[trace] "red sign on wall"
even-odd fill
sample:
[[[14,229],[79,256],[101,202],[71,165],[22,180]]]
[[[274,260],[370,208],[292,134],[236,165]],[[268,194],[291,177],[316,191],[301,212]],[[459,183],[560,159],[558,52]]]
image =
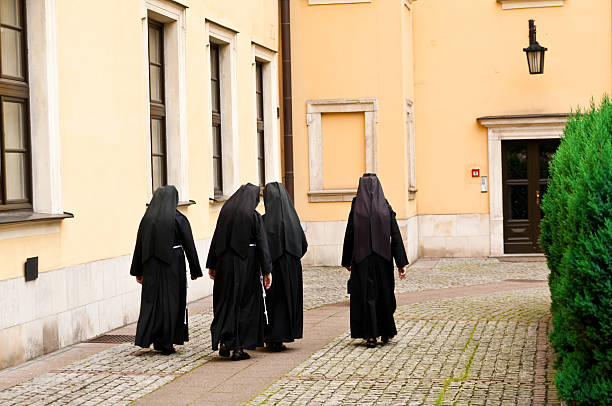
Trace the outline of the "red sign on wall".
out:
[[[479,177],[480,175],[480,170],[478,169],[473,169],[471,170],[472,176],[473,177]]]

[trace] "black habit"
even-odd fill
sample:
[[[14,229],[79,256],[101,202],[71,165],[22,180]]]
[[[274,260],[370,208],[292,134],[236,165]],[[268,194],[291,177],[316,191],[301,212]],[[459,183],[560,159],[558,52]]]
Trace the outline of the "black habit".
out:
[[[392,261],[394,258],[398,268],[406,266],[408,262],[400,231],[393,210],[386,200],[378,178],[373,174],[365,174],[360,180],[357,195],[353,200],[345,234],[342,261],[342,266],[346,267],[351,266],[350,292],[350,324],[352,337],[367,339],[380,337],[389,338],[395,336],[397,332],[393,316],[396,306],[394,291],[394,270]]]
[[[277,182],[273,182],[266,185],[264,192],[265,214],[263,218],[269,245],[273,269],[274,282],[268,291],[266,297],[267,309],[270,321],[265,330],[265,341],[269,343],[291,342],[302,337],[303,329],[303,289],[301,259],[306,252],[308,245],[298,216],[291,200],[283,184]]]
[[[260,274],[266,275],[271,272],[270,252],[261,215],[255,210],[259,202],[259,187],[249,184],[240,187],[224,205],[219,216],[211,244],[206,266],[215,272],[213,292],[213,309],[214,317],[211,328],[213,350],[217,350],[219,343],[223,344],[231,350],[253,349],[258,346],[263,346],[265,318]]]
[[[185,254],[188,260],[192,277],[202,277],[202,272],[188,219],[181,213],[176,210],[178,202],[178,192],[173,185],[157,188],[140,224],[130,272],[132,276],[142,277],[142,285],[141,304],[135,340],[136,345],[147,349],[153,342],[155,349],[168,350],[175,344],[182,344],[188,340],[188,332],[186,302],[186,291],[187,287]]]

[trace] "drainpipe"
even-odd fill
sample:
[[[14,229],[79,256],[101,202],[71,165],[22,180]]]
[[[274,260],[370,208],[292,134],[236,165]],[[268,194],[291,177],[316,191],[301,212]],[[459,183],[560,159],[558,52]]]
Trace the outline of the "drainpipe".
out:
[[[290,33],[290,0],[280,0],[281,27],[282,59],[282,77],[283,99],[283,129],[284,159],[285,165],[284,174],[285,182],[284,184],[292,200],[294,200],[294,180],[292,118],[291,54]]]

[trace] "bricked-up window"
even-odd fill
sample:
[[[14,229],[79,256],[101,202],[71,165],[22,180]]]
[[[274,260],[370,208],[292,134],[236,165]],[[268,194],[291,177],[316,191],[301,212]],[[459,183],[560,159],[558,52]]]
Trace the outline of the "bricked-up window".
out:
[[[31,156],[30,151],[29,118],[29,89],[27,81],[26,46],[25,0],[0,0],[0,129],[1,134],[0,141],[0,210],[27,208],[31,208]]]
[[[220,89],[220,79],[219,48],[218,44],[211,44],[210,49],[211,73],[211,97],[212,119],[212,134],[213,148],[212,152],[213,160],[213,172],[214,192],[215,196],[219,196],[223,194],[222,146],[221,110]]]
[[[151,150],[152,180],[152,190],[154,191],[159,187],[167,184],[166,130],[165,111],[164,72],[163,25],[154,21],[149,21],[148,31],[149,62],[150,116]]]
[[[264,121],[263,73],[263,64],[257,61],[256,66],[256,87],[257,133],[257,155],[258,171],[259,185],[263,187],[265,184],[265,144]]]

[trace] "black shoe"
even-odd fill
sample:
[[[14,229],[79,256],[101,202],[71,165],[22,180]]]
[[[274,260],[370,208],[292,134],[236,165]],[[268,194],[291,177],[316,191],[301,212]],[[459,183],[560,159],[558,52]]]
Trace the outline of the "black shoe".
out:
[[[382,342],[386,344],[387,343],[389,342],[389,337],[387,336],[382,336],[381,339]]]
[[[234,351],[233,352],[231,358],[232,361],[236,361],[245,360],[250,358],[250,355],[242,350],[236,350]]]
[[[230,351],[225,344],[221,344],[219,351],[219,355],[222,357],[229,357],[230,355]]]
[[[377,343],[376,344],[376,339],[372,338],[366,341],[366,347],[369,348],[375,348]]]
[[[275,352],[280,352],[285,350],[288,348],[282,343],[278,342],[274,342],[272,343],[268,343],[268,347],[270,351]]]
[[[162,346],[160,345],[154,344],[154,349],[164,355],[168,355],[172,354],[176,352],[175,348],[173,346],[167,347]]]

